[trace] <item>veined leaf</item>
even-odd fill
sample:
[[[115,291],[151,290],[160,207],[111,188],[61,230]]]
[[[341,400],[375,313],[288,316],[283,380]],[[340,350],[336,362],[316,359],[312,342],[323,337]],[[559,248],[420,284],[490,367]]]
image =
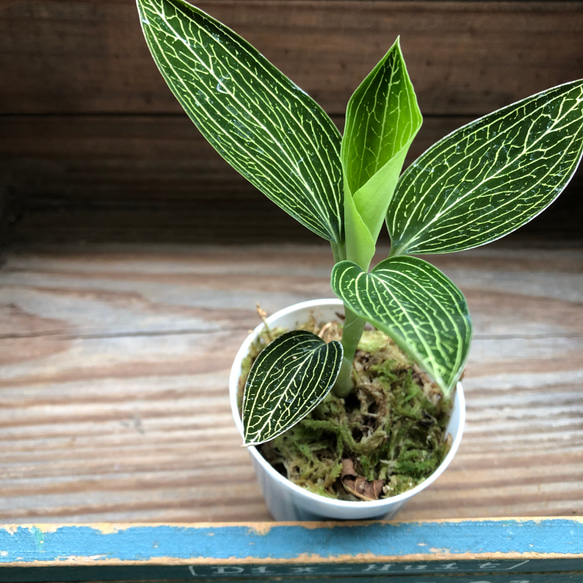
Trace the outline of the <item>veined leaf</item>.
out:
[[[412,141],[422,124],[422,117],[397,39],[392,47],[360,85],[349,100],[346,118],[346,127],[342,141],[341,156],[344,173],[345,202],[346,228],[347,256],[366,269],[374,253],[374,248],[408,150]],[[353,231],[348,227],[351,223],[357,226],[364,225],[369,232],[368,236],[358,228]],[[363,259],[360,255],[363,247],[368,248]],[[350,219],[353,213],[359,214],[358,218]]]
[[[243,401],[243,420],[245,445],[257,445],[274,438],[290,428],[302,419],[320,403],[332,388],[340,370],[343,353],[342,345],[336,341],[326,343],[319,337],[308,331],[296,330],[284,334],[273,341],[259,354],[250,371],[245,387]]]
[[[380,263],[368,274],[353,262],[345,261],[337,264],[332,273],[332,289],[351,310],[388,335],[423,368],[429,373],[445,393],[449,394],[462,372],[468,354],[471,337],[471,322],[465,298],[459,289],[439,270],[423,260],[415,257],[392,257]]]
[[[143,32],[154,59],[171,90],[199,130],[224,159],[274,202],[308,228],[325,239],[338,243],[343,242],[342,221],[342,175],[340,159],[340,133],[321,107],[240,36],[199,9],[181,0],[137,0]]]
[[[443,253],[469,249],[495,240],[515,230],[544,210],[562,191],[574,173],[581,158],[583,146],[583,81],[579,80],[547,90],[485,116],[457,130],[434,145],[407,169],[401,177],[387,215],[387,223],[394,251],[398,253]]]

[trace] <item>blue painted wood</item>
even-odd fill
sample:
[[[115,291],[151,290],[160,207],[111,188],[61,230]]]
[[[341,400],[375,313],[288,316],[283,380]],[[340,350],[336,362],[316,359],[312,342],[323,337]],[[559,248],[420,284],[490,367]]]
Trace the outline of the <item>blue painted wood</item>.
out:
[[[543,519],[539,520],[488,520],[403,523],[299,523],[291,524],[269,523],[218,525],[63,525],[17,526],[0,528],[0,581],[147,580],[178,580],[269,581],[276,577],[292,580],[303,577],[331,578],[345,582],[371,580],[440,583],[445,577],[453,583],[535,583],[551,581],[583,581],[583,521],[578,519]]]

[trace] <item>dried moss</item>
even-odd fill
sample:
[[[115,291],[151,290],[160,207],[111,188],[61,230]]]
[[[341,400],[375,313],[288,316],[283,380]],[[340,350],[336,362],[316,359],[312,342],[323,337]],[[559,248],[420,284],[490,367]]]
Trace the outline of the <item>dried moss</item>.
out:
[[[394,496],[415,487],[433,473],[443,460],[451,445],[446,429],[452,406],[451,400],[444,398],[441,392],[387,336],[377,330],[365,330],[357,352],[352,374],[355,389],[344,399],[331,394],[308,416],[281,436],[259,447],[260,452],[278,471],[298,485],[320,495],[347,500],[359,499],[344,486],[342,476],[343,460],[351,460],[356,474],[368,481],[383,480],[382,497]],[[253,361],[269,340],[285,331],[279,329],[262,334],[253,345],[244,365],[240,385],[240,402],[246,377]],[[326,341],[341,338],[341,326],[336,322],[321,324],[312,319],[301,327],[321,334]]]

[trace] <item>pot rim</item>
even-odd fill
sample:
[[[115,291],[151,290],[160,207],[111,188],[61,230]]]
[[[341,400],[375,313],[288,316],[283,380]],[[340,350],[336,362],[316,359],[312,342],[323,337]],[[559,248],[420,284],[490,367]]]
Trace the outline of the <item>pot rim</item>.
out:
[[[422,482],[413,488],[398,495],[371,501],[351,501],[334,499],[313,493],[295,484],[276,470],[259,452],[255,446],[248,446],[247,449],[252,456],[277,482],[301,496],[332,508],[362,508],[375,509],[406,501],[429,486],[442,474],[452,461],[459,448],[464,430],[466,414],[465,398],[461,381],[456,384],[454,403],[452,410],[459,409],[459,421],[457,433],[453,437],[452,445],[448,453],[436,470]],[[256,337],[264,328],[264,324],[260,323],[246,338],[236,354],[231,370],[229,380],[229,389],[232,414],[239,433],[243,438],[243,426],[237,403],[238,383],[241,370],[241,362],[248,352],[250,345]],[[343,302],[337,298],[327,298],[329,299],[310,300],[297,303],[278,311],[266,318],[266,322],[270,324],[289,314],[300,310],[333,305],[344,307]]]

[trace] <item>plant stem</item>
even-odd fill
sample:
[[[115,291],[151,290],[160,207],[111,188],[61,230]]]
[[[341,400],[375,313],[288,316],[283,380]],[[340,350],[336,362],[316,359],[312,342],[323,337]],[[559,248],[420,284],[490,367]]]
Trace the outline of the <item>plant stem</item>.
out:
[[[334,262],[335,264],[346,259],[346,249],[345,244],[342,244],[331,242],[331,247],[333,255]]]
[[[357,347],[366,323],[366,321],[358,316],[345,306],[345,321],[343,331],[342,342],[344,353],[342,364],[338,377],[333,388],[333,392],[339,397],[345,397],[350,393],[353,387],[352,380],[352,366]],[[331,242],[332,251],[335,264],[346,259],[346,245]]]
[[[351,371],[353,362],[357,347],[365,327],[366,321],[358,316],[345,306],[345,322],[343,330],[342,343],[344,350],[344,356],[340,372],[333,389],[334,393],[339,397],[345,397],[350,393],[353,387]]]
[[[399,256],[403,253],[401,253],[401,248],[391,245],[389,252],[388,258]]]

